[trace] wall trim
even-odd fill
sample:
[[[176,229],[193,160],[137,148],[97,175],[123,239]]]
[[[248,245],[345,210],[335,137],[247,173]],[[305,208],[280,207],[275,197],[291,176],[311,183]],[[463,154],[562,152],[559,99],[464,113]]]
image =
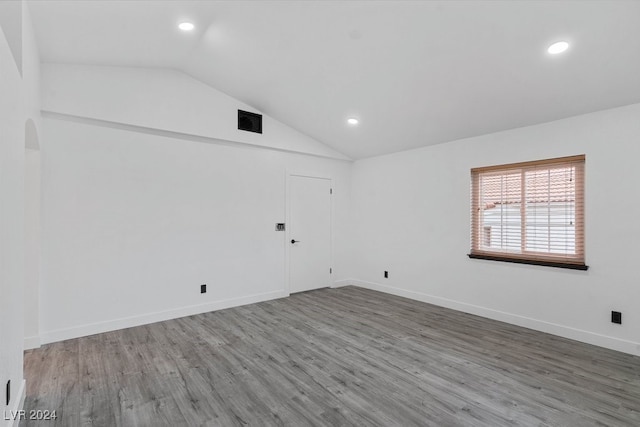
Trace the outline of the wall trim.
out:
[[[372,282],[353,279],[339,281],[346,283],[341,286],[351,285],[382,292],[415,300],[487,318],[547,333],[566,338],[618,351],[634,355],[640,355],[640,343],[603,335],[558,324],[543,321],[527,317],[453,300]]]
[[[105,120],[45,110],[41,110],[42,117],[45,118],[108,128],[140,133],[195,142],[214,144],[221,145],[262,149],[303,155],[346,162],[350,163],[354,161],[348,157],[344,158],[336,156],[325,155],[296,150],[293,150],[246,142],[223,139],[161,129]]]
[[[38,348],[41,346],[40,340],[40,336],[36,335],[35,336],[31,336],[27,337],[24,338],[24,350],[26,350]]]
[[[4,419],[7,420],[8,419],[7,427],[17,427],[20,423],[20,416],[18,415],[23,409],[26,396],[26,380],[23,379],[20,385],[20,389],[18,391],[17,395],[20,399],[16,399],[13,407],[6,411],[4,415]],[[16,414],[15,418],[11,419],[11,414]]]
[[[203,304],[193,305],[164,311],[94,323],[49,331],[41,333],[41,343],[44,344],[91,335],[168,320],[229,308],[286,297],[290,295],[283,290],[276,291],[251,295],[237,298],[215,301]]]

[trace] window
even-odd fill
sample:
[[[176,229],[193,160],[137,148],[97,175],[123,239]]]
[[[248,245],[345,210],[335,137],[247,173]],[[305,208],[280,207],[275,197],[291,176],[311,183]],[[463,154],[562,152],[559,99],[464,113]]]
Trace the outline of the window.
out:
[[[471,169],[471,250],[470,257],[586,270],[584,247],[584,172],[585,155]]]

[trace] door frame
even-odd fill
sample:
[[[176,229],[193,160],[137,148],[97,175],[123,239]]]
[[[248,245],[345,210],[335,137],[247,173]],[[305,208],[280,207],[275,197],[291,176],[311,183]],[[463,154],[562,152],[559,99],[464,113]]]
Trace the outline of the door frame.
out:
[[[332,191],[330,199],[330,230],[329,234],[330,244],[330,251],[329,258],[332,269],[334,262],[333,256],[334,252],[334,206],[333,197],[335,190],[334,180],[330,175],[318,173],[302,172],[290,170],[286,170],[285,177],[285,238],[284,242],[285,246],[285,291],[286,295],[291,295],[290,278],[290,268],[291,264],[290,260],[291,248],[290,240],[292,239],[290,226],[291,222],[291,181],[292,177],[299,177],[328,180]],[[329,288],[333,286],[333,278],[334,274],[330,272],[330,280],[328,284]]]

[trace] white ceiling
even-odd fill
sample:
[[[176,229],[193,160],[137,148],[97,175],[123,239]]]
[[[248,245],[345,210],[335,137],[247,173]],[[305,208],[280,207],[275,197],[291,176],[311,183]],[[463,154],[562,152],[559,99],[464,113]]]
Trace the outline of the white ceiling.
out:
[[[544,122],[608,108],[640,102],[640,1],[185,1],[42,1],[29,1],[43,62],[51,62],[176,68],[244,102],[351,157],[356,159]],[[552,56],[545,51],[549,43],[566,39],[572,45],[564,55]],[[175,26],[185,19],[195,23],[196,29],[187,35]],[[355,127],[345,124],[347,116],[358,116],[361,125]]]

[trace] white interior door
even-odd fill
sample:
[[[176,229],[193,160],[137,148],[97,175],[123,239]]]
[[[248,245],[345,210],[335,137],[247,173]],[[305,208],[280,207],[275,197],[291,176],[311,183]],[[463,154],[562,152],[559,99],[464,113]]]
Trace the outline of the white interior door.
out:
[[[331,183],[330,179],[290,175],[290,197],[289,239],[286,243],[290,246],[289,257],[289,280],[291,293],[305,291],[330,286],[331,272]]]

